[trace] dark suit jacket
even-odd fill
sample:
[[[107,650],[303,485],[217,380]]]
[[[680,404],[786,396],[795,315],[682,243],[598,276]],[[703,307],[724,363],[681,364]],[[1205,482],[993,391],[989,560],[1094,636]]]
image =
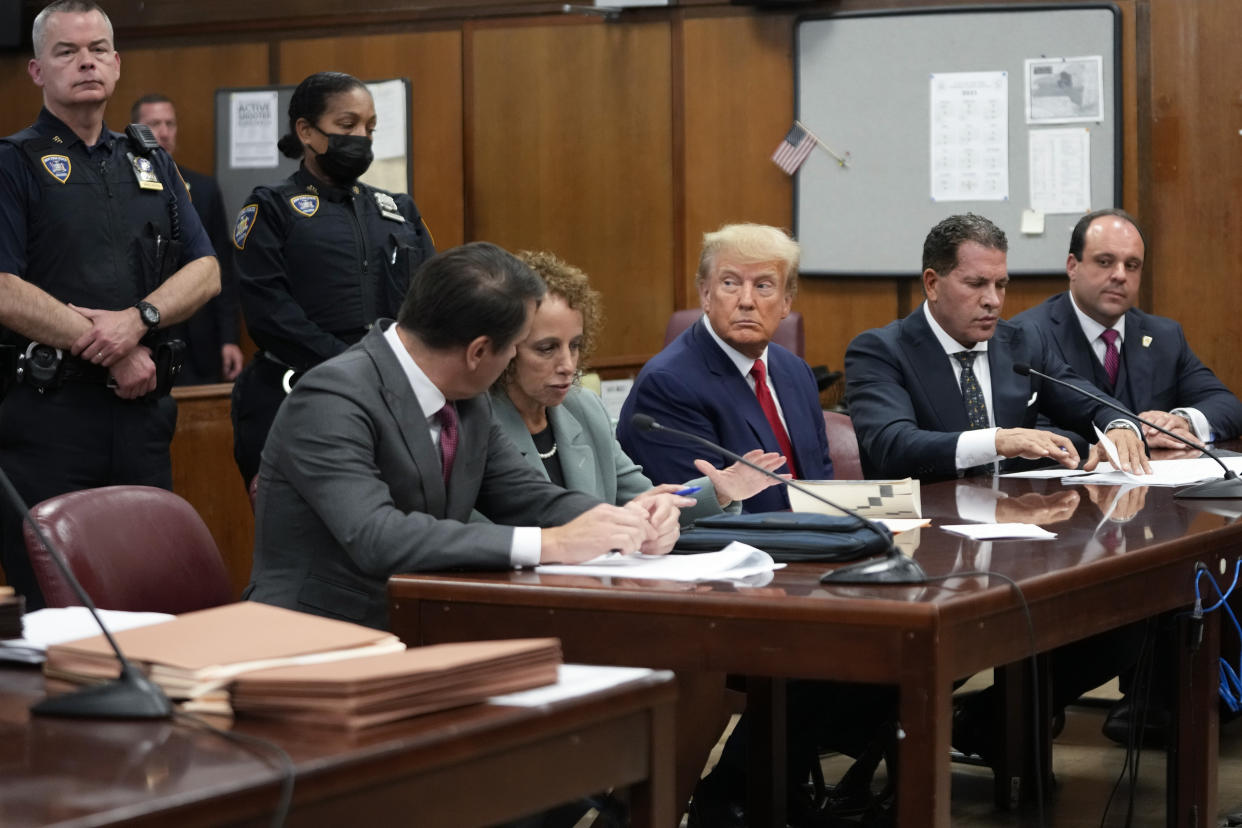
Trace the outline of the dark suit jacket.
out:
[[[178,385],[221,382],[221,345],[238,343],[238,293],[236,272],[233,263],[231,232],[226,222],[221,192],[214,178],[185,168],[179,170],[189,189],[192,203],[202,222],[218,258],[220,269],[221,291],[183,324],[187,351],[185,365],[177,380]]]
[[[513,525],[555,526],[567,522],[601,501],[556,487],[530,467],[493,421],[488,393],[458,402],[459,444],[447,492],[438,453],[411,385],[381,331],[391,322],[383,320],[359,343],[307,373],[282,404],[265,445],[257,492],[254,563],[245,598],[382,628],[388,624],[386,581],[394,573],[469,568],[508,569]],[[466,523],[475,507],[498,525]]]
[[[1216,439],[1231,439],[1242,433],[1242,403],[1194,354],[1188,346],[1181,325],[1174,320],[1131,309],[1125,315],[1126,334],[1121,349],[1121,366],[1116,387],[1111,393],[1131,410],[1139,413],[1149,410],[1169,411],[1179,407],[1193,407],[1202,412],[1214,431]],[[1068,292],[1063,292],[1016,316],[1014,321],[1039,327],[1060,356],[1077,373],[1108,393],[1107,375],[1100,360],[1096,357],[1075,313]]]
[[[644,474],[657,483],[679,482],[698,476],[692,460],[703,457],[719,467],[734,462],[682,438],[634,429],[630,421],[635,412],[649,415],[662,425],[695,433],[740,455],[757,448],[779,453],[779,446],[752,389],[706,328],[706,320],[700,319],[644,365],[623,407],[616,434],[625,453],[643,466]],[[809,366],[800,358],[773,342],[768,349],[768,371],[782,408],[800,476],[805,479],[829,479],[833,473],[816,382]],[[770,487],[744,502],[742,511],[757,512],[789,509],[788,499],[783,486]]]
[[[858,439],[863,473],[870,478],[902,478],[910,475],[924,480],[956,477],[955,455],[959,433],[969,429],[968,414],[952,367],[919,306],[908,317],[860,334],[848,345],[845,361],[849,410]],[[1036,329],[1001,320],[988,346],[993,415],[997,427],[1035,427],[1039,413],[1047,415],[1053,423],[1094,439],[1092,423],[1103,429],[1120,414],[1054,384],[1013,372],[1015,362],[1099,393],[1065,364]]]

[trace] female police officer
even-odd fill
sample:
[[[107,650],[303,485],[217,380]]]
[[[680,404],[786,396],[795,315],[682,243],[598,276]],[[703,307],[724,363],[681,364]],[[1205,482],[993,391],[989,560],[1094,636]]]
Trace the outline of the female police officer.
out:
[[[296,89],[288,105],[289,131],[277,144],[283,155],[303,161],[297,172],[278,185],[257,187],[239,213],[233,235],[237,256],[241,304],[248,329],[261,351],[236,382],[233,394],[234,455],[247,485],[258,472],[262,447],[279,404],[298,375],[355,343],[378,317],[396,317],[411,271],[435,253],[432,240],[410,196],[383,191],[357,181],[372,162],[371,137],[377,122],[372,96],[361,81],[344,73],[320,72],[305,78]]]

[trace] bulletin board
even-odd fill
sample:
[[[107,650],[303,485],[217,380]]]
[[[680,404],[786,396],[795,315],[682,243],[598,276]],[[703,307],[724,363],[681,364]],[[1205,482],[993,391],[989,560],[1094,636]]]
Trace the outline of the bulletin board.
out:
[[[277,183],[297,171],[300,161],[286,158],[277,151],[274,144],[288,129],[288,107],[295,85],[217,89],[215,93],[215,177],[220,186],[227,216],[234,217],[255,187]],[[409,193],[412,189],[410,110],[410,82],[403,78],[367,82],[375,98],[377,126],[372,145],[376,158],[361,181],[391,192]]]
[[[801,18],[796,25],[796,119],[847,162],[845,167],[818,147],[796,174],[794,203],[795,231],[802,245],[801,272],[807,275],[898,276],[920,273],[922,241],[933,224],[954,213],[974,212],[992,219],[1008,236],[1011,275],[1063,274],[1071,228],[1084,211],[1120,205],[1122,198],[1120,12],[1111,2],[1069,5],[961,7]]]

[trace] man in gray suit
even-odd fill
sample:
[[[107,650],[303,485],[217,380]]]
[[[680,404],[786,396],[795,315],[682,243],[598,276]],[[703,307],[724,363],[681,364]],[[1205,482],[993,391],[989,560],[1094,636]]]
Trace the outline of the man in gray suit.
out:
[[[414,275],[396,323],[381,319],[358,344],[307,373],[282,404],[263,451],[257,493],[254,565],[244,598],[382,628],[387,626],[386,580],[393,573],[468,568],[498,569],[549,562],[580,562],[615,549],[666,553],[677,537],[677,500],[671,497],[620,507],[553,485],[530,468],[492,419],[488,389],[513,357],[516,343],[526,336],[544,285],[525,265],[497,246],[474,242],[431,258]],[[495,524],[466,524],[475,507]]]

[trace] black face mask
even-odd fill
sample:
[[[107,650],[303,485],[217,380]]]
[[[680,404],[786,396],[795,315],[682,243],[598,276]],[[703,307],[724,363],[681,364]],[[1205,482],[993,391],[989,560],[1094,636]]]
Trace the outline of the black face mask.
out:
[[[341,184],[349,184],[357,180],[369,167],[373,161],[372,140],[366,136],[326,133],[316,127],[314,128],[328,138],[328,147],[326,151],[317,155],[318,163],[322,171],[335,182]]]

